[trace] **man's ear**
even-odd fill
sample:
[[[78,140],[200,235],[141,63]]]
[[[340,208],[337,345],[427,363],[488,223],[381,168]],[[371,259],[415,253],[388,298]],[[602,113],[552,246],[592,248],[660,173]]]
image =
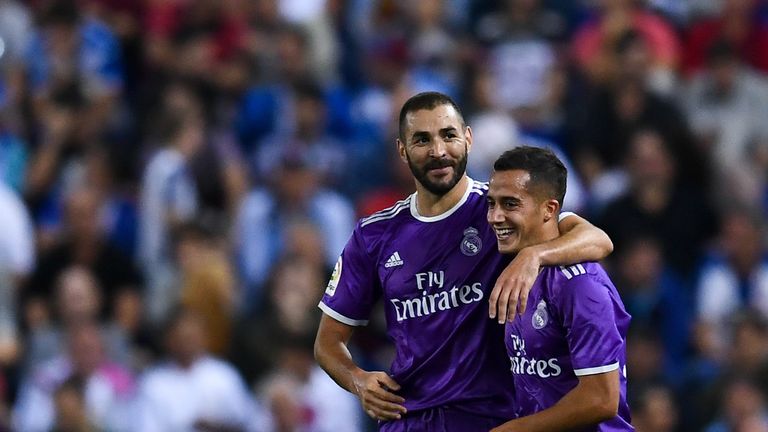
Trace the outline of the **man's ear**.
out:
[[[470,126],[466,126],[465,131],[465,135],[467,150],[468,154],[471,150],[471,149],[473,142],[472,131]]]
[[[558,212],[560,208],[560,204],[558,200],[554,199],[549,199],[542,204],[544,216],[544,221],[547,222],[553,218],[557,219]]]
[[[408,161],[406,154],[405,144],[398,138],[399,139],[396,139],[397,150],[399,155],[401,159],[404,163],[407,163]]]

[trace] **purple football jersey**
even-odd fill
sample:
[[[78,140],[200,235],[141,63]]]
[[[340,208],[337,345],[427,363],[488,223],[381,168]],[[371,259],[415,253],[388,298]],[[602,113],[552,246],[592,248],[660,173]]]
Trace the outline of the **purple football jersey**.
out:
[[[555,404],[578,384],[578,377],[619,370],[620,382],[620,396],[618,416],[585,430],[594,431],[633,431],[626,396],[626,335],[630,319],[615,287],[601,266],[596,263],[584,263],[571,266],[543,267],[530,293],[525,314],[506,324],[505,341],[516,388],[516,404],[519,418],[545,409]]]
[[[505,350],[501,343],[504,327],[488,318],[488,297],[499,274],[508,261],[497,252],[495,235],[486,222],[486,183],[470,181],[467,192],[456,206],[438,217],[419,216],[413,195],[388,209],[361,220],[343,251],[319,306],[329,316],[348,325],[366,325],[372,307],[379,299],[384,302],[388,336],[394,341],[396,355],[388,373],[403,387],[398,393],[406,399],[405,405],[411,412],[444,406],[483,416],[509,420],[514,414],[514,393]]]

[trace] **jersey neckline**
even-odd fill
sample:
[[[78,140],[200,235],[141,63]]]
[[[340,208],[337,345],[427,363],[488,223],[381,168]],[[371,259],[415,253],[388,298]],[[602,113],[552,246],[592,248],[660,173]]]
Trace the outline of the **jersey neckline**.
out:
[[[468,180],[466,189],[462,197],[453,207],[438,215],[434,216],[423,216],[419,214],[417,207],[417,196],[418,192],[414,192],[410,204],[410,211],[412,216],[419,221],[428,223],[437,222],[446,219],[458,210],[467,200],[471,192],[472,192],[475,181],[471,178],[467,176]]]

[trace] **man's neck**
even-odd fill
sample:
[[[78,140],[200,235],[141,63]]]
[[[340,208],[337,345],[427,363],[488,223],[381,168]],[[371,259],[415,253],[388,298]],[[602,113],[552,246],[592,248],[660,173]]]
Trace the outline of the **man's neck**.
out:
[[[416,203],[418,211],[421,216],[430,217],[441,215],[452,208],[461,200],[470,184],[470,181],[467,175],[463,175],[459,182],[448,192],[443,195],[436,195],[426,189],[419,182],[415,182],[417,191],[416,198]]]
[[[545,223],[541,228],[536,234],[529,245],[529,246],[533,246],[545,243],[555,239],[560,236],[557,220],[557,216],[555,218]]]

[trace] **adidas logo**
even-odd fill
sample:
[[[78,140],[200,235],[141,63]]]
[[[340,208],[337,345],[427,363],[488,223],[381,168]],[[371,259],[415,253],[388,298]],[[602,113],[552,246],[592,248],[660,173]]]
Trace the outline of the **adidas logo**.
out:
[[[395,251],[389,258],[385,264],[385,268],[389,268],[397,266],[400,266],[404,264],[404,262],[400,257],[399,252]]]

